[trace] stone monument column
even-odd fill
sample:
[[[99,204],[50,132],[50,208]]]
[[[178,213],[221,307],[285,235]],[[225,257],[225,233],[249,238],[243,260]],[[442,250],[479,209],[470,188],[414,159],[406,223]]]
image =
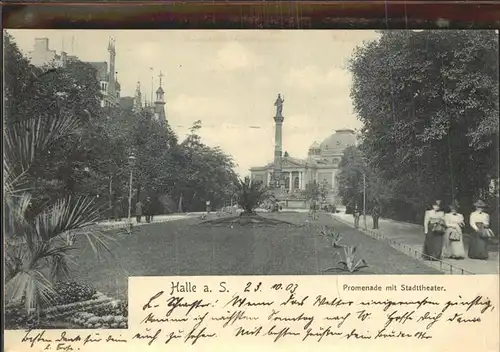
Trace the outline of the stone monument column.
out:
[[[284,180],[282,176],[282,129],[284,118],[282,114],[283,105],[284,101],[279,93],[274,105],[276,108],[276,114],[274,118],[275,124],[275,139],[274,162],[274,169],[275,179],[279,184],[280,186],[284,186]]]

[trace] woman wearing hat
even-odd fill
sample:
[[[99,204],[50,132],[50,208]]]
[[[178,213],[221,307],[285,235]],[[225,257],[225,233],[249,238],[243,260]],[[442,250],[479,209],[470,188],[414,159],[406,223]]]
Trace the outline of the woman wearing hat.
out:
[[[481,199],[474,204],[476,211],[472,212],[470,216],[470,225],[474,231],[471,242],[469,246],[468,257],[472,259],[480,259],[484,260],[488,259],[488,251],[487,244],[488,246],[487,238],[492,237],[492,233],[489,227],[489,216],[484,210],[486,205]]]
[[[450,212],[445,215],[444,219],[447,227],[443,240],[443,257],[453,259],[465,259],[465,251],[463,242],[462,229],[465,226],[463,214],[458,213],[458,203],[455,201],[449,206]]]
[[[424,221],[424,227],[425,237],[423,253],[425,259],[433,261],[441,259],[443,248],[443,238],[446,230],[446,226],[444,218],[445,214],[441,207],[441,200],[436,200],[432,206],[432,209],[426,211]]]

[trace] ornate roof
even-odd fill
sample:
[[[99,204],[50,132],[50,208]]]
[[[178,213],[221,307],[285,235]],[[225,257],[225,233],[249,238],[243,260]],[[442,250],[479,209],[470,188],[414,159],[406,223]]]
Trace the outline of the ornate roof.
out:
[[[345,149],[349,146],[356,145],[356,131],[349,129],[341,129],[334,132],[319,145],[315,140],[309,148],[309,155],[306,159],[302,159],[290,157],[287,152],[282,158],[282,168],[306,167],[322,169],[337,168]],[[265,165],[266,166],[253,167],[249,170],[258,171],[262,171],[269,170],[274,168],[274,162],[272,162]]]
[[[346,147],[351,145],[355,145],[356,141],[356,135],[354,130],[346,129],[341,129],[343,130],[338,130],[333,134],[327,138],[322,142],[320,146],[321,150],[321,155],[328,154],[335,154],[342,153]]]
[[[310,150],[313,149],[320,149],[320,144],[315,141],[313,143],[309,148]]]
[[[297,167],[310,167],[328,165],[332,166],[332,163],[325,159],[311,159],[313,158],[304,159],[294,158],[289,156],[282,158],[281,166],[284,168]],[[275,164],[274,161],[263,166],[259,167],[252,167],[251,170],[262,169],[273,169]]]
[[[301,159],[288,156],[284,156],[281,163],[282,167],[300,167],[305,166],[308,164],[308,160]],[[271,162],[261,167],[254,167],[250,169],[265,169],[274,168],[275,162]]]
[[[307,160],[295,158],[288,156],[283,158],[282,159],[282,166],[285,167],[288,165],[291,166],[304,166],[307,164]]]

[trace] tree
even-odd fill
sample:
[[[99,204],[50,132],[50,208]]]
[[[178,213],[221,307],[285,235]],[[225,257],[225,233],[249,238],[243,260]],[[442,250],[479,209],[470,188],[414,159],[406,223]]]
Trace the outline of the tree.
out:
[[[339,172],[337,176],[338,193],[342,200],[342,204],[350,210],[356,206],[361,206],[363,194],[362,181],[363,173],[366,173],[366,168],[361,151],[352,145],[351,147],[346,148],[339,164]]]
[[[230,198],[234,194],[238,180],[237,176],[234,170],[235,165],[231,157],[225,153],[219,148],[213,148],[206,145],[201,141],[201,137],[197,133],[201,127],[201,121],[196,121],[191,129],[191,133],[180,145],[176,155],[178,175],[176,179],[177,199],[182,197],[183,207],[192,210],[200,210],[204,208],[206,200],[210,200],[212,205],[215,207],[223,206],[225,200]]]
[[[363,123],[362,136],[363,151],[370,165],[379,171],[378,175],[384,180],[393,183],[395,194],[391,204],[396,214],[403,208],[414,214],[413,219],[407,219],[421,222],[421,212],[435,197],[447,200],[455,199],[465,206],[470,205],[499,173],[493,161],[498,158],[498,36],[492,31],[465,31],[382,31],[379,40],[366,43],[357,48],[349,64],[353,79],[351,94],[357,115]],[[412,216],[400,214],[405,218]]]
[[[365,205],[368,211],[376,205],[381,207],[385,207],[391,203],[394,195],[392,191],[393,185],[385,180],[380,176],[381,172],[368,164],[361,148],[353,146],[346,148],[346,149],[339,165],[339,173],[337,177],[338,191],[344,205],[350,209],[356,206],[362,207],[364,196],[366,201]]]
[[[56,295],[53,285],[57,280],[63,279],[69,275],[68,263],[71,251],[75,249],[80,237],[86,237],[96,252],[103,247],[107,249],[107,236],[87,226],[98,220],[99,204],[89,197],[64,196],[48,204],[35,203],[34,195],[34,175],[46,176],[41,168],[39,160],[49,158],[48,154],[58,145],[81,129],[82,121],[77,112],[69,113],[68,108],[67,95],[59,95],[60,90],[56,90],[37,76],[32,83],[23,84],[24,72],[39,72],[21,56],[11,37],[7,35],[5,44],[10,56],[16,59],[19,67],[7,66],[9,80],[6,84],[6,89],[9,93],[6,103],[7,114],[4,135],[4,162],[5,226],[5,298],[7,304],[24,304],[28,314],[38,313],[39,309],[54,302]],[[19,82],[12,81],[18,74]]]
[[[325,203],[327,199],[329,192],[329,186],[327,181],[325,180],[323,180],[320,184],[319,191],[319,195],[322,202]]]
[[[318,199],[320,195],[320,191],[318,183],[314,180],[307,183],[304,192],[303,190],[303,195],[306,199],[310,201]]]
[[[77,60],[71,61],[64,67],[34,67],[22,55],[11,37],[6,34],[6,81],[5,120],[6,128],[14,128],[27,119],[40,124],[49,124],[55,121],[78,121],[74,125],[51,144],[49,149],[43,149],[43,153],[36,156],[26,175],[32,189],[32,207],[38,211],[47,203],[52,203],[66,194],[87,194],[95,188],[95,178],[89,177],[89,171],[102,154],[96,147],[103,144],[96,141],[102,137],[100,122],[102,118],[100,104],[100,94],[94,68]],[[37,120],[30,120],[35,115]],[[64,119],[70,116],[74,119]],[[47,128],[55,127],[47,125]]]

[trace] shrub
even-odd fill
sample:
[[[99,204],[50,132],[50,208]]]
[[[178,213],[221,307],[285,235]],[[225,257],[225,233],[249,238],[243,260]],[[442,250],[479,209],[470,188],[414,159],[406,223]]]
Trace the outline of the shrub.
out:
[[[96,294],[96,289],[91,285],[82,283],[75,281],[69,281],[56,284],[55,289],[57,296],[55,303],[59,305],[72,303],[89,300]]]
[[[335,248],[338,248],[345,247],[344,245],[340,244],[340,242],[343,238],[339,231],[334,230],[336,229],[331,229],[327,227],[324,227],[323,231],[322,229],[320,235],[329,241],[331,245]]]
[[[355,254],[357,247],[355,246],[348,246],[344,248],[344,259],[339,260],[337,264],[340,265],[340,270],[350,272],[350,273],[358,271],[363,268],[368,267],[364,259],[360,259],[356,263]]]
[[[254,213],[256,208],[269,197],[268,191],[267,187],[264,186],[262,182],[251,182],[249,177],[247,177],[243,180],[240,180],[238,186],[238,204],[243,210],[246,214]]]
[[[28,314],[23,304],[18,304],[14,305],[6,306],[5,309],[4,321],[6,330],[29,329],[36,329],[38,325],[38,319],[34,313]]]
[[[344,246],[344,258],[340,258],[340,260],[336,263],[337,265],[336,267],[330,268],[323,271],[340,271],[344,272],[353,273],[359,271],[360,269],[368,267],[368,266],[364,259],[359,259],[361,260],[356,261],[355,254],[357,246]],[[341,256],[337,253],[335,253],[335,256]]]

